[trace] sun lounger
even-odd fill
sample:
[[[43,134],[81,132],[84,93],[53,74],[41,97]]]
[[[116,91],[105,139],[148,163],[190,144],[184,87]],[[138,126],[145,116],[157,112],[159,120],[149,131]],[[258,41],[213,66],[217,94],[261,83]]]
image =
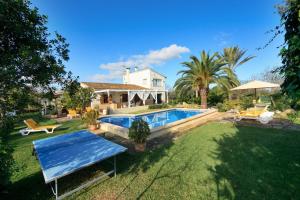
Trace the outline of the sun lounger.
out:
[[[244,111],[236,111],[236,114],[234,118],[235,121],[239,121],[243,119],[254,119],[259,121],[264,124],[266,124],[273,119],[274,112],[268,112],[268,105],[267,105],[263,107],[258,107],[256,106],[252,108],[250,108]]]
[[[32,119],[26,119],[28,120],[24,120],[24,122],[27,126],[27,128],[25,129],[20,130],[21,135],[25,136],[28,135],[33,132],[39,132],[43,131],[47,133],[47,134],[52,133],[53,133],[56,128],[62,125],[58,124],[56,125],[40,125]]]
[[[260,123],[265,124],[269,123],[273,118],[274,114],[274,112],[265,112],[261,114],[258,119],[257,119]]]

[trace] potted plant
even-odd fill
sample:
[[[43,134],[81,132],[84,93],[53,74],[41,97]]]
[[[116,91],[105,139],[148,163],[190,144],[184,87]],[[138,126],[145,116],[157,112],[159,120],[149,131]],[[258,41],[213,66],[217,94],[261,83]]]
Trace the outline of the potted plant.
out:
[[[150,134],[150,129],[148,125],[148,123],[141,119],[138,120],[133,122],[130,128],[129,129],[129,138],[133,140],[135,143],[135,150],[141,152],[142,152],[145,150],[146,146],[146,140],[147,138]]]
[[[85,113],[84,118],[84,120],[88,126],[89,130],[93,130],[92,131],[97,129],[99,128],[99,124],[97,120],[99,115],[99,112],[95,110],[92,109],[91,111]]]

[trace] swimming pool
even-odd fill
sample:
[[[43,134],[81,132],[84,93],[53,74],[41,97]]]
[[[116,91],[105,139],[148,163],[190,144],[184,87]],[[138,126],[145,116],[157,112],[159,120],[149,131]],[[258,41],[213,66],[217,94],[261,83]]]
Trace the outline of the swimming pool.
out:
[[[130,128],[133,121],[135,121],[139,119],[143,119],[145,121],[149,124],[150,129],[159,127],[184,119],[189,118],[198,114],[204,113],[202,112],[204,111],[196,110],[191,110],[171,109],[173,110],[169,110],[152,113],[140,115],[132,116],[113,116],[103,117],[98,120],[102,122],[108,123],[119,126],[125,128]]]

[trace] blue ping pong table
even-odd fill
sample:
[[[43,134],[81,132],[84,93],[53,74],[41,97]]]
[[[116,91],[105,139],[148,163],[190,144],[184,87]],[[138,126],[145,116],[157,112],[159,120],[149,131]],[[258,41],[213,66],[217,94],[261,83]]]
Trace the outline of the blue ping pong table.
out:
[[[40,163],[45,181],[46,184],[53,182],[55,182],[55,188],[51,187],[56,199],[61,199],[79,190],[89,186],[104,177],[114,173],[116,176],[116,155],[126,151],[127,148],[107,140],[90,132],[84,130],[76,132],[34,141],[33,140],[34,150]],[[76,171],[114,156],[114,169],[106,173],[100,177],[94,179],[66,193],[59,196],[58,193],[58,179],[68,175]]]

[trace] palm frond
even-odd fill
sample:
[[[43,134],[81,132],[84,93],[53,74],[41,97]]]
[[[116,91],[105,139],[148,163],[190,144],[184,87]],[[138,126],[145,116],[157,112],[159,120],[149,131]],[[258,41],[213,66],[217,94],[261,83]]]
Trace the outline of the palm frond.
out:
[[[256,56],[248,56],[245,58],[243,58],[247,51],[245,50],[240,49],[238,46],[234,46],[234,47],[225,48],[223,49],[223,53],[219,56],[221,57],[228,63],[227,65],[233,70],[237,69],[235,68],[247,62],[255,57]]]
[[[181,74],[181,77],[176,81],[174,86],[176,91],[181,95],[194,93],[202,89],[209,89],[209,84],[216,84],[223,88],[229,89],[239,84],[238,78],[231,67],[229,67],[229,62],[234,59],[231,54],[238,51],[237,47],[232,49],[225,49],[224,54],[230,55],[230,60],[226,60],[223,55],[219,55],[218,53],[214,53],[211,55],[204,51],[201,52],[199,58],[195,56],[191,56],[189,62],[185,62],[181,63],[185,69],[179,71],[178,74]],[[242,54],[244,52],[239,52]]]

